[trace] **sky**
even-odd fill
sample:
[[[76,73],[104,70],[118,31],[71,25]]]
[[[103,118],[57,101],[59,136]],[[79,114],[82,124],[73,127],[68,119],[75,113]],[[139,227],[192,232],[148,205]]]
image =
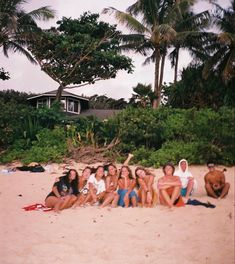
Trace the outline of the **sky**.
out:
[[[42,93],[57,89],[58,87],[58,83],[54,81],[36,65],[31,64],[24,56],[14,53],[9,53],[9,58],[6,58],[3,54],[2,49],[0,49],[0,66],[10,73],[11,80],[5,81],[0,81],[0,90],[12,89],[17,91],[30,93]],[[139,83],[147,84],[152,84],[153,88],[154,76],[154,64],[152,63],[146,66],[142,65],[146,57],[133,53],[128,53],[127,55],[133,59],[133,63],[135,67],[133,74],[128,74],[124,71],[120,71],[115,79],[105,80],[99,81],[93,85],[89,85],[78,88],[70,89],[68,91],[78,95],[92,96],[93,94],[104,95],[117,99],[122,98],[129,99],[132,95],[133,88]],[[52,26],[56,26],[56,21],[60,20],[63,16],[73,18],[77,18],[86,11],[100,14],[104,7],[114,7],[121,11],[125,11],[127,7],[137,1],[135,0],[51,0],[28,0],[26,5],[24,5],[25,10],[29,11],[44,6],[49,6],[56,11],[56,18],[45,23],[37,23],[44,28],[49,28]],[[192,60],[188,52],[182,50],[180,53],[179,70],[181,70],[189,64]],[[174,74],[169,61],[167,60],[165,65],[164,80],[165,83],[173,82]],[[210,9],[211,7],[208,1],[198,0],[194,11],[199,12]],[[117,24],[117,22],[112,16],[101,14],[100,19],[111,24]],[[229,0],[218,0],[217,2],[223,7],[226,8],[231,5]],[[118,29],[124,31],[124,28],[118,25]]]

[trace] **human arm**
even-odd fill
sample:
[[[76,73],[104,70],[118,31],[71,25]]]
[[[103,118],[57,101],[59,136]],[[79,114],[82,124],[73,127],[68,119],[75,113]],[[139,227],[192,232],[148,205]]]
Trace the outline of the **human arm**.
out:
[[[166,189],[173,186],[182,186],[180,179],[178,176],[174,176],[174,179],[170,180],[167,180],[163,177],[158,180],[158,189]]]
[[[129,153],[127,158],[124,162],[123,165],[126,166],[130,163],[129,162],[134,155],[130,153]]]
[[[129,195],[131,191],[135,188],[136,184],[136,180],[135,179],[131,179],[128,185],[128,189],[127,194]]]
[[[111,192],[113,191],[113,186],[109,185],[111,184],[111,177],[109,176],[107,176],[105,182],[105,186],[106,192],[110,193]]]
[[[61,198],[61,196],[56,185],[54,185],[52,189],[53,193],[55,194],[57,198]]]
[[[222,188],[224,188],[225,184],[225,176],[223,172],[221,175],[220,182],[221,189]]]
[[[89,182],[89,193],[90,193],[93,200],[95,203],[97,200],[97,194],[96,196],[97,191],[94,185],[92,184],[94,183]]]
[[[149,179],[147,185],[148,191],[151,191],[153,187],[154,180],[154,176],[151,174],[150,176],[149,174]]]
[[[139,178],[137,180],[142,190],[144,190],[146,193],[148,191],[148,187],[146,183],[143,179]]]
[[[118,184],[117,184],[119,188],[120,189],[124,189],[125,185],[124,187],[124,183],[122,179],[118,179]]]

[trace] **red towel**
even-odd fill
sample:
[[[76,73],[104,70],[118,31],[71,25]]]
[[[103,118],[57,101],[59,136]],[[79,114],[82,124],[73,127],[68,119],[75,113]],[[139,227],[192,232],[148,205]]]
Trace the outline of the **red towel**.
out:
[[[45,205],[36,203],[36,204],[31,205],[21,208],[24,209],[26,211],[32,211],[34,210],[39,211],[43,211],[45,212],[53,210],[53,208],[46,207]]]

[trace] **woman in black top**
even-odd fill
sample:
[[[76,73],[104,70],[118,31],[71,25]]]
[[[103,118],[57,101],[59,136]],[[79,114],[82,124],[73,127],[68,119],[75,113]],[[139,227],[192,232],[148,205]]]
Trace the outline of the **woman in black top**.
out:
[[[72,169],[67,172],[65,176],[60,177],[54,184],[52,189],[52,193],[51,191],[46,198],[45,203],[46,206],[54,209],[55,212],[59,212],[59,211],[70,207],[76,202],[78,193],[78,174],[76,170]]]

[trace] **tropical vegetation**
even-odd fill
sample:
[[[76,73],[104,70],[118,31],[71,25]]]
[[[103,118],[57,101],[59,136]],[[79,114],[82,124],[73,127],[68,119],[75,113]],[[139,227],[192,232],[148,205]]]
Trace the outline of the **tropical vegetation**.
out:
[[[41,30],[37,25],[36,21],[41,20],[47,21],[48,20],[54,18],[55,12],[54,10],[47,6],[45,6],[29,12],[26,12],[24,8],[24,4],[28,2],[24,0],[11,0],[13,1],[5,0],[0,0],[0,47],[4,54],[4,55],[8,57],[9,51],[18,52],[26,56],[32,63],[36,63],[32,55],[27,49],[27,45],[31,40],[36,38],[37,35]]]
[[[120,109],[119,113],[107,120],[100,120],[95,117],[81,118],[70,118],[65,116],[57,101],[51,109],[45,108],[35,109],[29,106],[26,99],[29,95],[9,90],[0,92],[0,162],[9,162],[19,159],[25,163],[32,161],[45,162],[53,161],[60,162],[66,157],[73,157],[77,150],[88,147],[94,151],[104,150],[104,155],[121,162],[128,152],[134,153],[133,162],[146,166],[158,167],[170,160],[176,163],[182,156],[191,163],[202,164],[211,159],[218,163],[230,165],[235,163],[234,126],[235,110],[234,106],[235,98],[234,86],[235,82],[235,62],[234,39],[235,19],[234,14],[235,0],[231,1],[231,7],[224,9],[215,3],[213,12],[204,11],[198,14],[193,12],[191,8],[195,1],[191,0],[138,0],[124,12],[111,8],[104,9],[104,13],[111,13],[130,30],[130,34],[122,34],[113,26],[99,20],[99,14],[84,13],[79,19],[63,18],[57,22],[57,27],[45,30],[41,30],[36,23],[37,18],[49,19],[53,17],[54,11],[47,7],[27,13],[20,7],[26,2],[21,0],[7,1],[0,0],[0,46],[6,55],[11,51],[19,51],[28,57],[32,62],[37,62],[44,71],[59,84],[57,99],[65,87],[78,86],[104,79],[115,78],[118,71],[123,69],[131,74],[133,67],[131,59],[121,53],[121,50],[130,50],[141,53],[145,58],[145,63],[155,62],[154,85],[137,82],[133,89],[132,97],[127,101],[122,98],[118,100],[102,95],[95,95],[90,98],[90,108],[99,109]],[[180,49],[187,49],[194,60],[179,73]],[[170,84],[164,83],[165,60],[169,58],[174,68],[174,75]],[[10,74],[0,67],[0,79],[7,81]],[[212,25],[216,27],[216,31],[212,31]]]

